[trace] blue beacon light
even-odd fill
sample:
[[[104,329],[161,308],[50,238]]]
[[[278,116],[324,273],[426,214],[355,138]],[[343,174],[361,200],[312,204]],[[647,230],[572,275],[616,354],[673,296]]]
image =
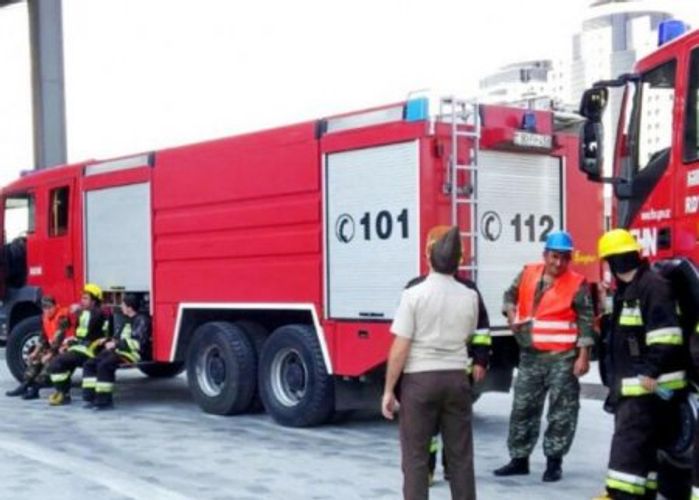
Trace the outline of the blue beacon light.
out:
[[[661,46],[679,37],[688,31],[689,27],[683,21],[672,19],[660,22],[658,29],[658,46]]]

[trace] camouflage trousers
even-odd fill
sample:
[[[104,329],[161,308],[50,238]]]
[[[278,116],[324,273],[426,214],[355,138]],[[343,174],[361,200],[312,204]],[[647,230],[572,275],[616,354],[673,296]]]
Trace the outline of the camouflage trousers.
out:
[[[49,385],[50,379],[48,369],[50,362],[50,358],[46,364],[42,363],[41,358],[45,355],[51,352],[48,348],[37,347],[39,351],[36,356],[35,360],[28,362],[24,375],[24,381],[30,383],[34,383],[41,386],[45,386]]]
[[[534,353],[522,352],[514,388],[514,397],[509,430],[508,443],[509,453],[512,458],[524,458],[531,454],[539,436],[544,403],[548,392],[549,400],[547,419],[548,423],[544,436],[543,447],[545,456],[555,458],[563,457],[569,450],[574,437],[578,416],[580,387],[577,377],[573,374],[574,356],[545,353]]]

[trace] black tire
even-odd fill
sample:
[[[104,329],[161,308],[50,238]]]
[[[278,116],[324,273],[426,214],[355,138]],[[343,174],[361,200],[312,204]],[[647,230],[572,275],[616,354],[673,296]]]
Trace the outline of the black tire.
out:
[[[269,332],[261,325],[252,321],[238,321],[233,324],[238,327],[244,332],[251,343],[255,351],[257,366],[259,366],[259,362],[264,344],[269,336]],[[255,394],[250,409],[251,412],[260,412],[264,411],[264,406],[257,387],[256,385]]]
[[[150,378],[170,378],[175,377],[183,372],[185,368],[184,362],[176,362],[174,363],[155,363],[139,366],[139,370]]]
[[[6,348],[6,362],[9,369],[12,374],[18,381],[22,381],[27,366],[26,359],[33,346],[37,344],[40,338],[42,329],[41,316],[32,316],[21,321],[13,327],[8,338]]]
[[[231,323],[223,322],[209,322],[198,327],[194,333],[194,339],[187,355],[187,377],[190,390],[196,402],[205,412],[220,415],[241,414],[249,409],[255,392],[257,363],[253,347],[243,331]]]
[[[286,325],[275,330],[264,345],[258,371],[258,385],[264,406],[268,413],[280,424],[293,427],[305,427],[319,425],[327,422],[334,412],[334,385],[332,377],[327,372],[322,353],[315,331],[311,327],[304,325]]]

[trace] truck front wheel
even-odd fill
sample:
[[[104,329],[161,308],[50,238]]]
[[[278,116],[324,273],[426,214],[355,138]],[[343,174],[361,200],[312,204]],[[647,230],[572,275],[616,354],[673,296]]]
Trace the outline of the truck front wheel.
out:
[[[231,323],[223,322],[209,322],[198,327],[194,333],[194,339],[187,356],[187,376],[190,389],[195,400],[204,411],[208,413],[223,415],[239,414],[248,410],[255,394],[257,365],[254,349],[243,331]]]
[[[268,413],[279,423],[286,426],[301,427],[320,425],[328,421],[334,411],[334,386],[332,378],[327,372],[319,343],[314,330],[307,325],[286,325],[275,330],[264,345],[259,363],[258,384],[261,398]]]
[[[9,369],[13,376],[19,381],[23,380],[27,365],[27,359],[30,353],[39,342],[42,328],[40,316],[32,316],[17,323],[12,329],[9,336],[6,347],[6,362]]]

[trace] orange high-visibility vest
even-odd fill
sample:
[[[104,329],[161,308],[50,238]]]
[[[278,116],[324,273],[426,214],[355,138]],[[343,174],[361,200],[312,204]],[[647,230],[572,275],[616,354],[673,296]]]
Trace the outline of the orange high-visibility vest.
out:
[[[47,318],[44,314],[42,317],[43,331],[49,343],[53,342],[55,336],[60,327],[59,322],[61,318],[67,318],[70,322],[70,314],[67,308],[57,308],[54,315],[50,318]],[[73,337],[73,329],[71,325],[65,332],[64,338]]]
[[[551,287],[545,291],[535,311],[534,302],[537,285],[543,276],[544,263],[525,265],[518,291],[517,316],[517,323],[531,321],[532,344],[535,349],[543,351],[565,351],[575,348],[578,336],[577,315],[572,306],[574,298],[585,278],[581,275],[569,270],[555,279]]]

